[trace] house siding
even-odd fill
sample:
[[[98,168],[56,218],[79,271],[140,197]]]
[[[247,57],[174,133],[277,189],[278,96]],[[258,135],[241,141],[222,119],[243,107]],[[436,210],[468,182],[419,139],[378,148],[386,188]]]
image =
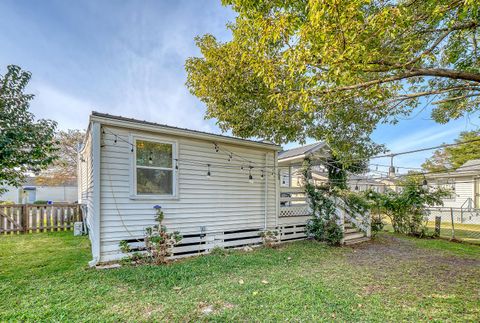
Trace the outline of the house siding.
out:
[[[120,257],[118,243],[122,240],[143,239],[145,227],[153,225],[155,213],[153,206],[157,204],[161,205],[165,215],[164,223],[170,231],[178,230],[182,234],[201,234],[201,227],[205,227],[205,234],[233,230],[254,229],[265,228],[265,211],[267,219],[266,224],[268,228],[275,228],[277,219],[276,209],[277,179],[272,173],[272,169],[268,168],[262,181],[260,170],[266,165],[273,165],[275,161],[275,150],[271,149],[219,143],[221,149],[227,150],[252,162],[254,183],[249,183],[248,162],[243,170],[240,169],[240,162],[238,157],[231,162],[232,168],[220,167],[214,164],[228,164],[228,155],[223,151],[215,152],[213,141],[189,138],[184,136],[166,135],[103,125],[100,170],[100,261],[106,261]],[[176,198],[141,199],[132,197],[133,173],[133,153],[131,149],[132,136],[141,136],[176,141],[178,154],[178,167],[177,176],[178,194]],[[208,163],[212,165],[210,178],[206,177]]]
[[[92,132],[88,130],[82,151],[79,154],[78,192],[78,203],[82,205],[82,209],[92,246],[92,254],[99,254],[99,247],[97,242],[97,233],[95,229],[95,221],[98,221],[95,215],[94,198],[94,189],[99,189],[94,187],[94,165],[93,158],[94,160],[93,151]]]
[[[474,185],[472,176],[466,176],[464,177],[456,177],[453,179],[455,187],[455,194],[454,198],[448,199],[443,199],[444,205],[442,206],[447,207],[460,208],[469,198],[473,199],[474,195]]]

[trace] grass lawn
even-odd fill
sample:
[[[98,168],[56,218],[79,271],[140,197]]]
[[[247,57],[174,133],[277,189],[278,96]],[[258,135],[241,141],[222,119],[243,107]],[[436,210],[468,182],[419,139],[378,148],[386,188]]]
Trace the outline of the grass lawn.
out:
[[[146,321],[150,320],[191,321],[275,321],[279,320],[312,321],[326,320],[371,321],[429,320],[480,321],[480,247],[439,240],[417,240],[384,233],[374,241],[354,247],[332,248],[316,242],[302,241],[286,244],[278,249],[259,249],[248,253],[236,251],[225,255],[210,255],[183,260],[166,266],[125,267],[118,269],[101,271],[87,268],[86,263],[90,259],[88,239],[84,237],[73,237],[71,233],[55,233],[0,237],[0,321],[20,320],[25,321]]]
[[[465,224],[455,223],[454,226],[455,238],[471,243],[480,244],[480,224]],[[441,223],[440,229],[441,227],[440,234],[441,237],[450,238],[452,237],[452,229],[451,222],[445,222],[445,221]],[[435,222],[428,222],[427,226],[433,233],[435,226]]]

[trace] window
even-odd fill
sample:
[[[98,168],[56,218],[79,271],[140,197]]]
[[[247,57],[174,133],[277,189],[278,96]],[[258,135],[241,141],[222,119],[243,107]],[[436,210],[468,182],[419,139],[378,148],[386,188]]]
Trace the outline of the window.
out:
[[[174,174],[174,143],[150,141],[136,138],[135,143],[136,148],[135,161],[135,194],[141,196],[175,195]]]

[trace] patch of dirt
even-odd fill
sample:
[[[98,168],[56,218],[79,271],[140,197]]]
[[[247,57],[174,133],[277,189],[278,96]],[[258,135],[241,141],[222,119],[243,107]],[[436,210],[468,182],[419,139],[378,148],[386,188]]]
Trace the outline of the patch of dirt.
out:
[[[425,279],[440,286],[445,285],[457,284],[461,283],[474,275],[478,276],[480,272],[480,259],[474,259],[451,255],[447,255],[437,250],[430,250],[417,247],[413,242],[403,239],[388,235],[366,243],[352,246],[353,252],[347,254],[347,261],[351,264],[358,267],[365,267],[365,269],[370,271],[372,276],[380,282],[379,286],[371,286],[365,287],[364,293],[368,294],[380,291],[384,288],[381,284],[383,278],[393,275],[398,275],[401,281],[416,277],[421,279]]]
[[[360,265],[365,264],[369,264],[382,267],[383,266],[391,267],[392,263],[385,261],[392,258],[401,261],[427,261],[434,264],[447,264],[459,266],[480,266],[480,259],[463,258],[458,256],[453,256],[445,255],[438,251],[419,248],[413,242],[392,236],[384,236],[370,242],[351,246],[353,253],[349,255],[349,260]]]

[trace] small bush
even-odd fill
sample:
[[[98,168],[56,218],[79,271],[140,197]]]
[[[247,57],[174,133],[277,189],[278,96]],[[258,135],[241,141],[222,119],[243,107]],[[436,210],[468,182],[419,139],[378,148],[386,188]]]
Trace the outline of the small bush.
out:
[[[145,228],[145,239],[144,237],[146,253],[135,252],[129,255],[130,261],[135,263],[144,262],[150,262],[156,264],[162,264],[167,262],[166,258],[171,255],[172,248],[181,241],[182,238],[178,231],[172,233],[167,231],[166,227],[162,223],[164,219],[164,214],[160,206],[157,205],[153,207],[156,211],[156,215],[155,220],[157,224],[153,226]],[[125,253],[130,253],[131,249],[127,242],[123,240],[119,244],[120,250]]]
[[[38,201],[34,201],[33,204],[48,204],[48,201],[46,200],[36,200]]]
[[[267,230],[262,232],[261,231],[260,235],[262,238],[263,244],[267,247],[271,248],[275,246],[280,242],[278,236],[278,232],[276,231],[271,231]]]

